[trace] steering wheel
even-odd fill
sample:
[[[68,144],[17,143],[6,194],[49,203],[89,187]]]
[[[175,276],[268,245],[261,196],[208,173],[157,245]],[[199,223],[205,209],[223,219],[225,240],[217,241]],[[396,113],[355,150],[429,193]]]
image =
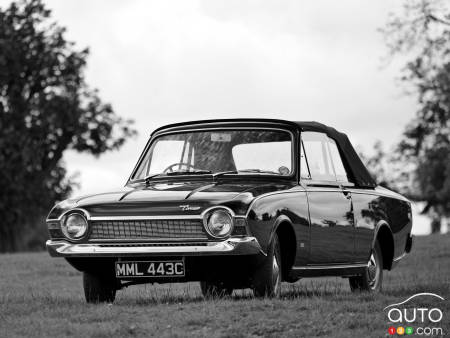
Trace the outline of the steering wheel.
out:
[[[184,166],[188,169],[191,168],[195,170],[196,169],[193,165],[188,163],[179,162],[170,165],[166,168],[163,170],[163,174],[164,173],[174,172],[174,167],[179,166],[179,167]]]

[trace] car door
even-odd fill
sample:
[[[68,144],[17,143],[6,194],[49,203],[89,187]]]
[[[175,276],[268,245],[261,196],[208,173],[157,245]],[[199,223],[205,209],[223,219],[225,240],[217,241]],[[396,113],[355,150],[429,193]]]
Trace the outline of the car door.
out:
[[[307,191],[310,219],[310,253],[309,264],[316,265],[329,265],[354,262],[354,227],[351,196],[350,192],[346,190],[346,186],[351,186],[335,142],[329,138],[326,134],[317,132],[302,132],[302,147],[301,168],[301,181]]]

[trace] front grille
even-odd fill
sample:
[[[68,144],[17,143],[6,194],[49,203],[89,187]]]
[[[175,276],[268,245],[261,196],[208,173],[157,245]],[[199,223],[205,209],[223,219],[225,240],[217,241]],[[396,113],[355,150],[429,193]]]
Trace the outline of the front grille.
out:
[[[100,239],[112,240],[117,239],[173,239],[207,239],[201,220],[115,220],[111,221],[92,221],[92,230],[89,238],[95,240]]]

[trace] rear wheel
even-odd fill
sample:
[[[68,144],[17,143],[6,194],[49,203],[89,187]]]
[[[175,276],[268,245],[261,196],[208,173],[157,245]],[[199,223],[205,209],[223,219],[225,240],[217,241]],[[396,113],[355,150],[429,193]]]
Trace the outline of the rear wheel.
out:
[[[228,296],[232,296],[231,295],[233,291],[233,288],[229,287],[229,286],[218,283],[215,283],[207,281],[201,281],[200,284],[201,289],[202,293],[205,298],[214,298],[218,297],[219,298]]]
[[[264,261],[264,262],[256,271],[253,278],[253,292],[256,297],[279,297],[281,293],[282,270],[281,253],[278,235],[275,234],[269,248],[267,256]]]
[[[85,272],[83,272],[83,283],[85,298],[88,303],[99,303],[106,302],[110,303],[114,302],[117,289],[116,279],[112,278],[108,278],[101,276]]]
[[[382,287],[383,273],[383,259],[381,249],[378,240],[373,249],[366,268],[361,276],[355,276],[349,278],[350,287],[352,291],[381,291]]]

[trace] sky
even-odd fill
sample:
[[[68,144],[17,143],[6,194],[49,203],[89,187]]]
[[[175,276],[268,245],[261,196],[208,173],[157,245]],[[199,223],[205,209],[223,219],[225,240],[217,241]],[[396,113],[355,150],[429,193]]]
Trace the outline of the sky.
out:
[[[401,0],[281,1],[225,0],[154,1],[84,0],[46,0],[46,4],[53,12],[53,18],[67,29],[66,37],[75,42],[77,48],[90,47],[86,79],[91,86],[99,89],[101,98],[112,104],[116,113],[126,118],[134,119],[139,135],[129,141],[119,150],[102,155],[98,158],[70,151],[65,154],[64,159],[70,174],[78,173],[79,188],[74,190],[75,195],[111,190],[124,185],[148,139],[152,130],[165,124],[199,119],[248,117],[277,118],[291,120],[319,121],[347,133],[355,146],[370,154],[375,140],[381,140],[388,149],[398,141],[405,126],[414,117],[417,106],[414,98],[404,95],[405,89],[397,79],[405,62],[402,58],[386,63],[387,50],[382,35],[377,30],[384,25],[390,12],[400,10]],[[0,0],[2,8],[8,1]]]

